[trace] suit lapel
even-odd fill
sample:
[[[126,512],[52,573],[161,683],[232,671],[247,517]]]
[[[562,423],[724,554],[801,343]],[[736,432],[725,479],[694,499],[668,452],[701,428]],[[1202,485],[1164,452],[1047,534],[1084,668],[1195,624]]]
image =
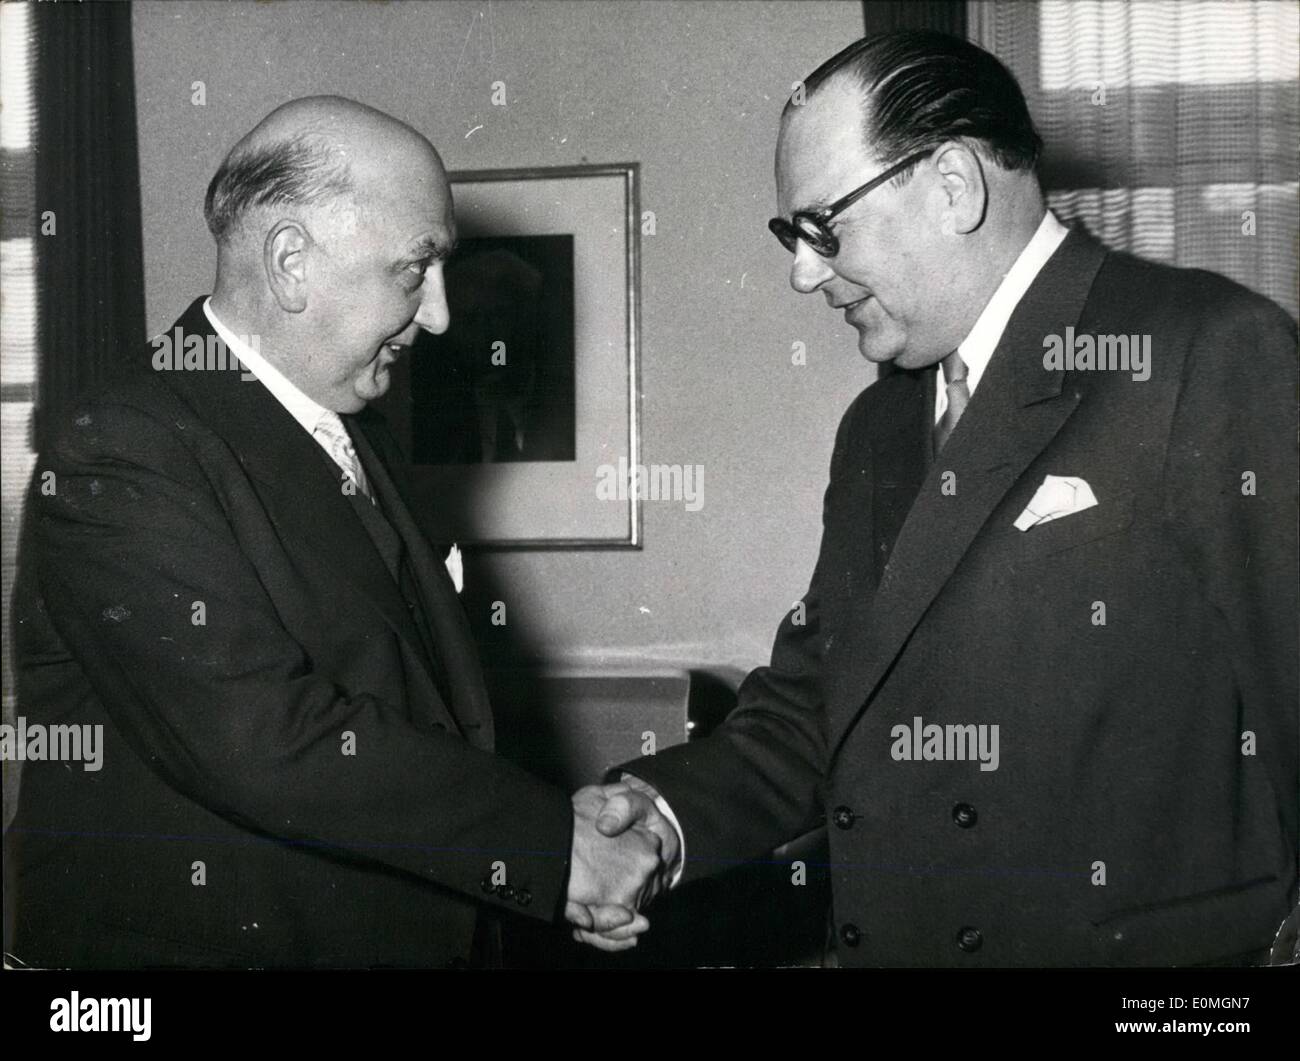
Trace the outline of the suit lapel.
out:
[[[444,564],[438,559],[413,517],[379,453],[381,448],[374,436],[376,429],[366,416],[348,416],[347,421],[363,465],[391,524],[405,542],[407,555],[423,598],[434,641],[454,702],[448,706],[467,740],[476,746],[491,749],[494,741],[493,722],[475,644],[454,586]]]
[[[944,448],[922,479],[920,489],[905,517],[874,595],[863,595],[855,601],[838,654],[844,662],[829,673],[826,694],[831,760],[926,610],[951,577],[971,543],[1011,486],[1060,430],[1079,402],[1077,390],[1063,390],[1065,373],[1043,368],[1043,338],[1076,323],[1106,250],[1076,228],[1047,263],[1015,311],[977,391]],[[905,483],[915,478],[916,463],[928,451],[926,438],[916,425],[915,398],[899,410],[907,422],[882,442],[875,475]],[[886,515],[877,525],[888,531],[897,511]],[[955,486],[955,493],[943,493],[945,480]],[[898,461],[893,471],[884,461]]]

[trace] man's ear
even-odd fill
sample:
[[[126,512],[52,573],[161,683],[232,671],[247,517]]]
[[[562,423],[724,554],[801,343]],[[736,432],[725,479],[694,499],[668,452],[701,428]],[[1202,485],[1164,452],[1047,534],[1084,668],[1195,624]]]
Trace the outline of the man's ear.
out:
[[[943,196],[941,224],[945,234],[967,234],[978,228],[983,221],[987,206],[988,190],[981,161],[975,151],[962,142],[954,142],[942,150],[936,159],[936,165],[942,182]]]
[[[283,220],[276,223],[267,234],[264,246],[264,268],[270,289],[279,306],[286,312],[301,313],[307,306],[307,253],[313,242],[309,232],[297,221]]]

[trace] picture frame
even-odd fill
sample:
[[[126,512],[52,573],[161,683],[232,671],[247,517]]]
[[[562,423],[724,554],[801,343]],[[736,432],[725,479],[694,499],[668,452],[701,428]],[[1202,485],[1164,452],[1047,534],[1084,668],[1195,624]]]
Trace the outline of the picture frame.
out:
[[[411,507],[431,538],[475,549],[639,549],[642,545],[642,513],[634,481],[613,499],[597,485],[638,466],[640,449],[639,318],[639,166],[636,162],[571,166],[450,172],[459,246],[444,268],[451,323],[445,335],[422,335],[410,355],[392,367],[393,385],[379,406],[411,458]]]

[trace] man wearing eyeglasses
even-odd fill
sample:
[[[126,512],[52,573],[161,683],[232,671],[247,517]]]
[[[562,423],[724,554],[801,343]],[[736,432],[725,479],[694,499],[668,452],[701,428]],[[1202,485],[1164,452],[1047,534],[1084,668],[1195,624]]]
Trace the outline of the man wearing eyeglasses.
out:
[[[1049,213],[1034,170],[1041,146],[1017,83],[995,58],[965,41],[923,31],[860,40],[817,69],[783,114],[775,159],[779,216],[769,227],[792,254],[791,285],[845,315],[867,360],[894,368],[853,402],[839,426],[824,504],[824,536],[808,593],[779,626],[770,664],[748,676],[733,715],[710,737],[625,766],[606,788],[608,830],[667,804],[685,847],[673,872],[679,884],[761,856],[823,819],[829,832],[836,959],[839,965],[1144,965],[1263,963],[1297,896],[1297,698],[1296,367],[1294,322],[1271,302],[1216,274],[1161,266],[1114,252]],[[609,948],[630,930],[579,937]]]

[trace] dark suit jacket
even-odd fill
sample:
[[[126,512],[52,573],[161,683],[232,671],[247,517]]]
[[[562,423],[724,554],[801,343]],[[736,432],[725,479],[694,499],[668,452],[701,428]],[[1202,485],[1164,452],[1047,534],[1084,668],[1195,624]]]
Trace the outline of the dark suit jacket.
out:
[[[34,475],[14,609],[19,712],[30,723],[103,724],[106,747],[102,771],[88,773],[78,764],[26,763],[11,837],[19,866],[14,955],[37,965],[436,966],[467,961],[482,902],[550,920],[562,902],[571,832],[569,797],[493,755],[492,719],[467,621],[446,570],[402,502],[395,447],[376,414],[346,418],[373,486],[409,557],[414,596],[406,600],[319,446],[259,382],[230,371],[150,371],[77,407]],[[198,300],[176,324],[186,336],[212,333]],[[432,634],[434,660],[417,624]]]
[[[1214,274],[1165,267],[1111,252],[1077,229],[1065,239],[1018,306],[965,414],[937,460],[929,460],[934,372],[898,372],[869,387],[848,410],[838,431],[825,498],[823,538],[801,626],[795,611],[780,625],[770,666],[753,672],[741,688],[738,708],[714,736],[627,766],[660,789],[681,821],[687,847],[686,881],[767,851],[827,814],[839,962],[852,965],[1172,964],[1211,961],[1267,946],[1297,897],[1297,503],[1295,326],[1274,304]],[[1046,371],[1044,338],[1075,333],[1151,336],[1153,372],[1145,383],[1117,371]],[[899,761],[893,728],[922,724],[999,726],[1000,765],[985,772],[973,761]],[[1100,504],[1022,533],[1013,524],[1048,474],[1085,478]],[[1254,495],[1242,494],[1245,472],[1254,473]]]

